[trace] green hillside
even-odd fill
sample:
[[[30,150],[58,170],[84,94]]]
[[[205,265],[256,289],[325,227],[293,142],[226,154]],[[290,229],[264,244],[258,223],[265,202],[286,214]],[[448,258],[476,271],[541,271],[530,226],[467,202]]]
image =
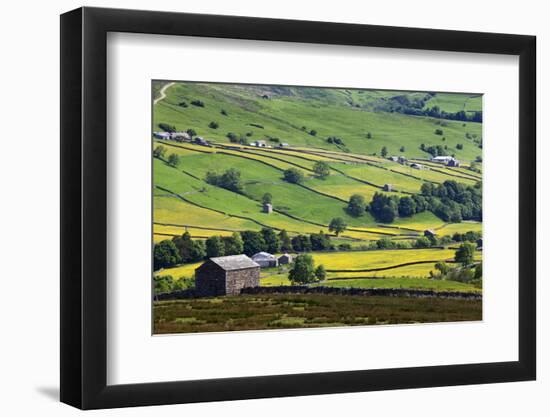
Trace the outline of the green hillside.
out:
[[[445,120],[442,128],[440,119],[371,110],[380,98],[371,96],[391,96],[391,92],[374,93],[359,90],[305,89],[298,95],[293,88],[283,91],[268,87],[242,87],[217,84],[177,83],[166,90],[167,97],[154,106],[154,130],[159,130],[158,123],[165,123],[175,126],[178,131],[193,128],[200,136],[219,142],[228,142],[226,135],[231,132],[239,136],[244,135],[249,141],[276,138],[291,145],[339,151],[348,151],[365,155],[380,154],[382,146],[386,146],[390,154],[403,154],[410,158],[425,158],[431,155],[419,149],[421,144],[447,146],[449,153],[462,160],[470,161],[481,155],[481,150],[475,142],[465,135],[481,137],[481,123]],[[342,139],[346,146],[340,147],[325,140],[330,136],[336,136]],[[362,99],[360,107],[356,107],[347,98],[356,96]],[[199,107],[190,103],[195,100],[201,100],[205,107]],[[213,121],[220,125],[216,130],[208,126]],[[443,129],[443,135],[434,134],[436,129]],[[315,137],[310,134],[311,130],[317,131]],[[457,144],[462,145],[463,149],[456,149]],[[462,95],[460,99],[463,103],[466,99]],[[270,98],[262,98],[262,93]],[[438,99],[437,93],[432,100]],[[371,140],[366,137],[370,132]],[[402,153],[400,147],[406,148]]]
[[[412,115],[403,111],[438,106],[447,115],[462,111],[481,111],[481,97],[461,94],[190,83],[154,82],[153,132],[167,130],[186,131],[190,129],[209,143],[200,145],[191,139],[153,139],[153,238],[156,245],[188,232],[191,238],[202,243],[213,236],[231,237],[233,233],[266,229],[285,230],[291,239],[307,238],[321,232],[330,238],[331,247],[312,249],[315,261],[324,265],[328,272],[327,285],[334,286],[421,288],[479,292],[479,284],[428,279],[429,274],[437,272],[436,263],[443,262],[455,267],[454,252],[467,232],[476,232],[468,238],[474,243],[482,233],[481,216],[473,217],[473,195],[480,212],[482,171],[481,156],[482,123]],[[204,260],[203,256],[192,261],[171,263],[155,274],[192,280],[195,268]],[[421,145],[427,147],[440,145],[447,155],[455,155],[462,167],[448,167],[429,160],[433,156],[422,150]],[[394,203],[395,218],[386,221],[374,209],[373,197],[378,194]],[[289,285],[288,269],[262,272],[262,285]],[[238,174],[238,187],[233,189],[216,181],[229,171]],[[348,209],[348,202],[353,195],[364,197],[360,215]],[[285,170],[299,170],[303,177],[297,184],[285,179]],[[396,206],[414,200],[415,207],[426,206],[408,214]],[[338,232],[328,226],[336,219],[341,219],[345,227]],[[273,212],[266,212],[262,202],[268,193]],[[329,174],[324,177],[314,170],[321,161]],[[387,158],[396,155],[407,157],[409,163],[403,164]],[[438,236],[431,240],[423,235],[429,228]],[[266,141],[266,148],[252,145],[256,140]],[[423,185],[433,186],[434,194],[426,194]],[[456,218],[456,210],[464,213],[464,223]],[[450,193],[464,197],[450,200]],[[474,259],[477,264],[481,259],[480,251]],[[377,283],[382,277],[389,281]],[[382,148],[388,153],[382,157]]]

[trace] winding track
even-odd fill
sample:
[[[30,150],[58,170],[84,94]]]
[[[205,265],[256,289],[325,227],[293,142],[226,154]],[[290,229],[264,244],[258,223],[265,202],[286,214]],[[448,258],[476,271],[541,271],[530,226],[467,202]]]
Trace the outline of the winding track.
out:
[[[166,97],[166,90],[170,87],[175,84],[174,82],[170,82],[162,87],[159,93],[160,93],[160,97],[159,97],[154,100],[154,104],[156,104],[162,100]]]

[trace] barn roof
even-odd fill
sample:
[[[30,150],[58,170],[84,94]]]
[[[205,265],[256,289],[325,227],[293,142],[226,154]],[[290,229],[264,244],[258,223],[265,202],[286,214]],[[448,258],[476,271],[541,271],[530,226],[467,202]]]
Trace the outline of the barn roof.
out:
[[[254,255],[253,255],[252,259],[275,259],[275,256],[269,253],[262,251],[263,252],[259,252]]]
[[[234,255],[230,256],[218,257],[210,258],[210,260],[219,266],[223,269],[227,271],[245,269],[249,268],[258,267],[260,266],[246,255]]]

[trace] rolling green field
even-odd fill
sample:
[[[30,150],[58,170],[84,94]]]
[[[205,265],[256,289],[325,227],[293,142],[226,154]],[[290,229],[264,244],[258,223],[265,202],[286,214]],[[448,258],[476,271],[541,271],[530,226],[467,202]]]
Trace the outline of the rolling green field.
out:
[[[483,173],[469,170],[468,166],[481,158],[482,123],[438,118],[403,113],[398,106],[409,105],[424,113],[435,106],[448,113],[464,112],[471,114],[482,111],[482,95],[435,93],[174,82],[153,82],[153,132],[168,130],[185,131],[189,129],[209,142],[207,147],[188,140],[151,139],[153,149],[163,148],[165,153],[153,159],[153,241],[155,245],[188,232],[194,241],[204,241],[214,236],[226,237],[238,232],[272,229],[277,233],[285,229],[290,238],[324,232],[333,242],[330,250],[311,252],[315,265],[324,265],[326,277],[313,285],[332,287],[418,289],[480,293],[481,284],[433,279],[438,261],[455,268],[455,251],[459,244],[448,238],[457,233],[482,232],[482,223],[474,221],[451,223],[436,215],[436,208],[381,224],[366,207],[360,216],[351,215],[347,208],[350,197],[357,193],[369,204],[376,193],[399,198],[420,195],[423,184],[431,183],[436,186],[450,180],[471,188],[482,181]],[[475,319],[480,316],[480,302],[410,300],[401,302],[382,297],[368,301],[363,297],[344,296],[333,300],[339,307],[346,298],[351,305],[337,314],[328,305],[334,296],[309,294],[306,298],[319,302],[322,308],[307,307],[305,315],[289,313],[277,295],[247,296],[155,303],[155,333],[233,330],[286,327],[310,327],[359,324],[402,323]],[[174,263],[153,272],[155,277],[170,277],[193,282],[195,270],[204,262]],[[261,269],[260,286],[290,285],[289,266]],[[431,155],[421,148],[437,146],[461,161],[461,167],[449,167],[430,161]],[[219,178],[230,169],[237,170],[242,188],[238,193],[206,179],[214,174]],[[437,235],[437,247],[414,246],[429,228]],[[252,312],[261,305],[266,315],[241,321],[234,313],[241,309]],[[301,183],[291,183],[283,176],[288,169],[296,169],[304,175]],[[388,156],[402,156],[423,166],[421,170],[391,160]],[[347,227],[339,234],[328,229],[334,218],[341,218]],[[266,214],[261,200],[267,192],[272,197],[273,211]],[[328,176],[322,177],[313,169],[320,160],[328,165]],[[391,241],[394,249],[379,249],[380,239]],[[474,264],[481,263],[482,251],[475,251]],[[184,311],[204,308],[204,312],[188,314]],[[253,146],[254,141],[265,141],[266,147]],[[471,169],[481,170],[483,165],[477,161]],[[220,318],[221,311],[229,316]],[[177,156],[177,163],[169,162]]]
[[[169,123],[181,131],[193,126],[199,135],[218,142],[227,142],[226,133],[231,132],[241,136],[251,132],[250,140],[263,139],[267,136],[277,138],[294,146],[340,151],[338,146],[327,143],[324,138],[335,135],[345,138],[345,146],[349,151],[361,154],[379,153],[383,145],[387,147],[390,154],[398,154],[401,146],[405,146],[408,158],[428,156],[419,148],[421,143],[432,144],[442,144],[442,137],[434,134],[435,129],[439,127],[437,120],[426,117],[413,117],[401,114],[369,111],[350,106],[344,94],[329,91],[329,99],[295,89],[287,94],[274,95],[270,100],[262,99],[253,86],[189,83],[177,83],[166,90],[167,98],[159,102],[154,109],[154,130],[158,130],[158,122]],[[466,133],[481,135],[481,123],[453,121],[449,120],[444,128],[445,143],[459,159],[472,160],[482,152],[474,143],[464,138]],[[205,107],[198,107],[188,104],[195,99],[203,100]],[[216,130],[207,127],[212,120],[220,124]],[[318,133],[314,137],[308,133],[312,128]],[[463,144],[463,150],[455,149],[457,143]],[[180,102],[187,102],[188,107],[179,106]],[[445,94],[445,101],[449,103],[449,97]],[[221,115],[223,109],[228,116]],[[366,139],[370,131],[372,138]],[[463,103],[467,100],[460,96]]]

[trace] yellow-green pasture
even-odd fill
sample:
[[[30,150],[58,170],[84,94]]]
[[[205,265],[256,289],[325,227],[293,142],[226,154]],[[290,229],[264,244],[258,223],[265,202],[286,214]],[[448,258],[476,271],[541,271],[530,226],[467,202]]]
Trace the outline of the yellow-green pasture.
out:
[[[334,252],[312,253],[316,265],[323,264],[326,270],[362,270],[389,267],[411,262],[430,261],[441,261],[453,258],[455,251],[447,249],[437,249],[431,248],[429,249],[384,250],[340,252]]]

